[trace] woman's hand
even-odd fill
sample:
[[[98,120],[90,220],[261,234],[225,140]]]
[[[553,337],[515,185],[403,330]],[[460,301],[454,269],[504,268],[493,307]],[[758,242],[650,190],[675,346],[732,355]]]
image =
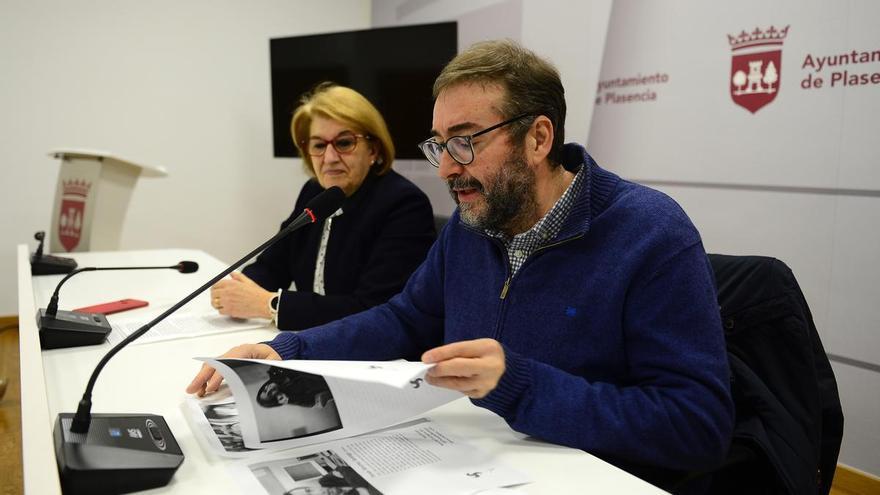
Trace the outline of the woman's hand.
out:
[[[269,302],[275,294],[264,289],[242,273],[232,272],[229,279],[224,279],[210,288],[211,305],[221,314],[237,318],[250,318],[254,317],[269,318],[273,317],[269,308]]]
[[[222,375],[213,368],[207,364],[203,364],[200,371],[186,388],[186,392],[201,397],[214,392],[218,390],[223,379]],[[262,359],[281,360],[281,356],[269,345],[260,343],[262,344],[246,344],[234,347],[219,357],[223,358]]]

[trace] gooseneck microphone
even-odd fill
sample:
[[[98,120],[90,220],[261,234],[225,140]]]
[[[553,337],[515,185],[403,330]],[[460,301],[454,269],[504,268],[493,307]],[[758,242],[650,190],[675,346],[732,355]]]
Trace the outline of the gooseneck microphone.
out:
[[[199,266],[197,262],[184,260],[175,265],[167,266],[143,266],[121,267],[85,267],[77,269],[71,272],[60,281],[52,295],[48,306],[45,313],[53,316],[57,313],[58,299],[61,286],[69,279],[73,276],[83,272],[92,271],[119,270],[137,270],[160,269],[173,269],[177,270],[181,273],[193,273],[198,271]]]
[[[198,263],[186,260],[170,266],[97,267],[85,267],[74,270],[67,274],[57,285],[46,309],[41,308],[37,314],[37,323],[42,349],[51,349],[100,344],[104,341],[111,330],[110,325],[105,316],[100,314],[85,314],[72,311],[58,311],[58,303],[60,290],[63,284],[72,277],[80,273],[91,271],[124,270],[175,269],[182,273],[192,273],[198,271]]]
[[[161,416],[144,414],[91,414],[92,392],[98,376],[110,359],[124,347],[144,334],[161,321],[268,247],[294,230],[326,218],[340,208],[346,196],[339,187],[332,187],[313,198],[300,215],[278,233],[164,312],[132,333],[111,349],[98,363],[89,380],[75,414],[61,412],[56,420],[54,437],[60,475],[65,493],[120,493],[164,486],[169,482],[184,458],[166,422]]]

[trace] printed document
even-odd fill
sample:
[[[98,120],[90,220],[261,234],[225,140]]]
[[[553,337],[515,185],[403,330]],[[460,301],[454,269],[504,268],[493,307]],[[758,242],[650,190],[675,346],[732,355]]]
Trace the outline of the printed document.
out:
[[[224,375],[225,383],[218,392],[201,399],[189,396],[181,406],[203,448],[217,455],[238,460],[228,460],[243,493],[287,494],[292,493],[351,493],[356,494],[469,493],[530,482],[528,476],[495,462],[479,450],[448,433],[439,425],[417,416],[463,396],[458,392],[429,385],[423,378],[432,365],[417,362],[395,361],[381,362],[353,361],[209,359],[201,359]]]

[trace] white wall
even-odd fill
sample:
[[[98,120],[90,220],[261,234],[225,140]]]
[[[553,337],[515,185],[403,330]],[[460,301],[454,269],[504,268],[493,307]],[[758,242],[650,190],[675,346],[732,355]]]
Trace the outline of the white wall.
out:
[[[263,0],[259,2],[213,1],[171,1],[57,0],[34,2],[1,0],[0,7],[0,171],[3,188],[0,197],[0,315],[16,314],[14,246],[23,242],[35,247],[34,231],[49,230],[50,213],[59,164],[45,153],[59,147],[105,149],[125,158],[168,168],[168,178],[140,180],[132,196],[120,249],[182,247],[203,249],[230,262],[275,232],[281,220],[287,216],[304,178],[299,160],[272,158],[269,38],[312,33],[367,28],[370,24],[370,0]]]

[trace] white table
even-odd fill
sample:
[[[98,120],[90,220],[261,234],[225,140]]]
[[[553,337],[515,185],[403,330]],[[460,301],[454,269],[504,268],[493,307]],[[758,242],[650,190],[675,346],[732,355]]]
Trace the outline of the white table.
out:
[[[148,493],[228,493],[234,485],[226,470],[226,462],[202,451],[180,409],[185,387],[200,367],[193,357],[218,355],[236,344],[269,340],[278,330],[266,328],[129,346],[112,359],[101,373],[93,393],[93,413],[154,413],[164,416],[186,457],[170,484]],[[61,275],[30,277],[27,245],[18,246],[18,280],[22,394],[22,433],[25,494],[47,495],[61,493],[51,432],[58,412],[74,412],[89,377],[100,358],[111,348],[107,345],[40,351],[35,315],[38,307],[45,307]],[[656,494],[665,492],[585,452],[534,440],[511,430],[501,418],[462,399],[432,411],[428,417],[507,463],[529,474],[536,482],[518,488],[511,493],[553,494],[586,493]],[[163,250],[72,254],[81,266],[171,265],[187,258],[201,264],[198,273],[185,275],[169,270],[160,270],[81,273],[67,282],[61,290],[59,309],[68,309],[124,298],[149,300],[151,307],[119,314],[129,319],[139,311],[146,317],[172,304],[224,269],[225,264],[201,251],[171,249]],[[204,294],[183,308],[205,309],[210,305]]]

